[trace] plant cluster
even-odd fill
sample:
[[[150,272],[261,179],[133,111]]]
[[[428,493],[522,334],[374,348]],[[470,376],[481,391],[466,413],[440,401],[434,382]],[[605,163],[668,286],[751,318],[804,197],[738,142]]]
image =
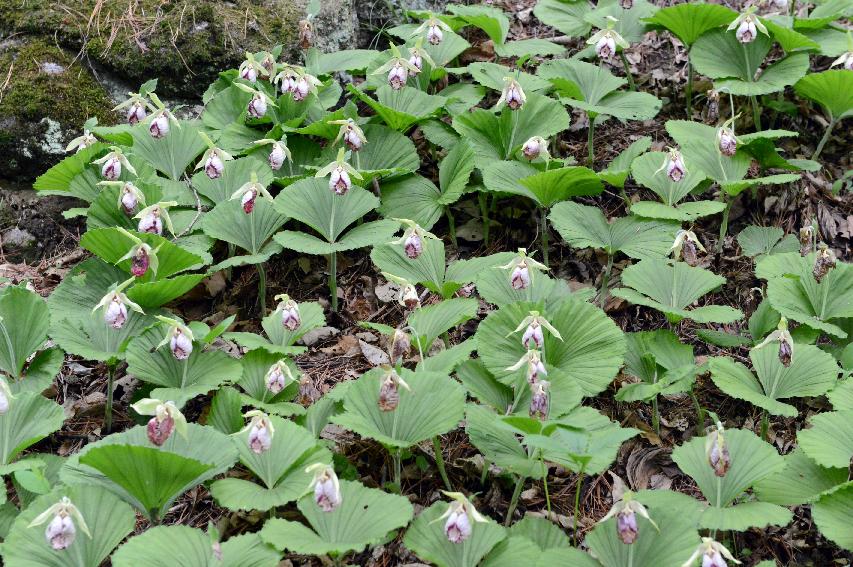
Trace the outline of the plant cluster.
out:
[[[20,284],[0,291],[0,474],[11,481],[13,497],[0,506],[1,553],[7,565],[111,565],[276,566],[285,553],[328,557],[336,564],[396,537],[421,560],[444,567],[512,564],[606,566],[722,566],[740,563],[733,545],[738,532],[790,523],[792,506],[809,505],[818,531],[842,548],[852,550],[853,488],[848,471],[853,450],[853,324],[853,267],[836,258],[813,225],[787,238],[780,228],[750,226],[736,237],[745,256],[753,257],[764,299],[751,315],[715,301],[728,279],[714,272],[714,254],[724,249],[731,206],[745,190],[793,183],[812,170],[836,124],[853,113],[853,48],[838,21],[851,15],[850,3],[829,1],[791,16],[784,1],[739,13],[718,5],[690,3],[660,9],[644,0],[539,1],[533,13],[544,23],[589,45],[575,55],[546,39],[508,40],[509,18],[495,7],[452,5],[442,14],[410,12],[410,22],[390,29],[389,49],[322,53],[311,47],[311,21],[300,24],[306,50],[301,65],[281,61],[281,47],[253,54],[207,87],[200,119],[184,119],[157,96],[154,79],[120,105],[128,124],[104,128],[91,119],[68,150],[74,152],[35,181],[38,192],[78,198],[84,205],[66,212],[87,222],[79,245],[90,253],[45,300]],[[385,336],[381,363],[353,380],[342,380],[320,397],[297,363],[301,339],[338,311],[338,259],[346,252],[369,249],[369,260],[395,291],[401,317],[392,325],[363,320],[360,325]],[[611,510],[586,532],[578,523],[583,479],[604,474],[613,464],[622,445],[643,431],[612,420],[590,404],[613,388],[616,400],[650,408],[645,434],[661,433],[659,402],[663,396],[689,396],[695,405],[696,435],[673,449],[672,461],[696,483],[696,497],[667,490],[614,489]],[[689,55],[685,118],[666,121],[671,148],[651,152],[652,138],[640,138],[604,167],[596,157],[595,128],[607,121],[652,120],[664,104],[633,79],[625,52],[652,28],[679,38]],[[44,395],[68,354],[105,365],[108,376],[102,437],[66,458],[27,449],[63,427],[63,408]],[[213,323],[180,319],[176,305],[209,275],[256,276],[260,332],[233,331],[234,316]],[[530,212],[525,247],[448,262],[447,244],[457,244],[456,217],[464,214],[480,224],[488,245],[500,202]],[[803,109],[813,101],[826,112],[828,126],[811,159],[786,159],[774,143],[798,132],[761,129],[762,103],[784,111],[793,99]],[[488,516],[485,499],[447,471],[442,436],[463,433],[481,456],[481,481],[509,479],[514,491],[502,522]],[[292,253],[325,257],[330,299],[268,296],[267,264]],[[205,530],[169,523],[169,510],[184,493],[202,483],[222,509],[255,515],[255,528],[233,535],[212,524]],[[385,479],[362,482],[322,432],[329,423],[382,447],[389,457]],[[570,249],[600,251],[598,288],[571,290],[550,257],[552,229]],[[761,410],[760,433],[731,427],[694,392],[705,374],[724,395]],[[815,413],[785,456],[767,440],[772,418],[801,416],[797,399],[826,396],[833,410]],[[407,459],[440,474],[444,494],[415,515],[402,471]],[[571,537],[554,521],[549,484],[555,465],[576,477]],[[144,393],[130,406],[139,425],[114,432],[113,383],[120,372],[136,377]],[[661,328],[626,333],[604,310],[616,299],[657,317]],[[575,111],[588,122],[587,164],[578,166],[559,142]],[[516,520],[519,495],[529,482],[544,486],[544,515]],[[462,33],[486,34],[499,62],[459,63],[470,44]],[[705,123],[694,119],[693,69],[713,81]],[[589,198],[613,188],[623,197],[625,214],[611,219]],[[704,361],[680,332],[687,322],[703,344],[723,346]],[[699,220],[719,223],[719,239],[702,241],[695,229]],[[832,70],[808,72],[822,57],[837,57]],[[624,63],[625,78],[608,70],[609,61]],[[632,199],[625,188],[629,175],[641,189]],[[355,78],[344,90],[336,76],[345,72]],[[145,528],[129,538],[140,515]],[[615,259],[624,266],[613,286]]]

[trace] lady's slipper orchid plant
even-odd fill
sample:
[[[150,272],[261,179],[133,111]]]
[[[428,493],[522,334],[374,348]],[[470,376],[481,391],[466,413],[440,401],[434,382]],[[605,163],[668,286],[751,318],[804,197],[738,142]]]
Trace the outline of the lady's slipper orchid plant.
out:
[[[501,109],[504,105],[513,110],[517,110],[521,108],[526,101],[526,96],[521,86],[515,78],[511,77],[503,77],[504,85],[501,96],[493,108],[497,110]]]
[[[788,322],[785,317],[781,317],[776,329],[771,333],[760,343],[752,348],[756,349],[761,348],[772,342],[779,342],[778,356],[780,361],[785,367],[789,367],[792,363],[794,352],[794,341],[788,329]]]
[[[169,438],[174,430],[185,439],[188,438],[186,417],[179,411],[174,402],[150,398],[145,398],[130,406],[139,414],[153,416],[147,423],[147,435],[152,444],[161,447]]]
[[[450,492],[442,490],[445,495],[451,499],[444,514],[435,520],[435,522],[446,519],[444,527],[445,536],[450,542],[455,544],[464,542],[471,536],[473,526],[472,522],[481,523],[489,522],[487,518],[481,515],[470,501],[464,494],[457,492]]]
[[[304,100],[311,93],[317,95],[318,91],[317,87],[323,83],[314,76],[309,74],[301,67],[286,64],[281,72],[278,73],[274,79],[274,83],[280,83],[280,88],[283,93],[290,93],[294,101],[298,102]]]
[[[633,544],[638,538],[639,532],[636,516],[638,514],[647,520],[654,526],[656,530],[660,531],[657,525],[650,517],[647,510],[641,503],[634,499],[634,493],[630,491],[626,490],[620,499],[615,502],[609,511],[598,523],[603,523],[615,516],[617,519],[617,535],[624,544],[629,545]]]
[[[507,371],[515,371],[526,365],[527,366],[526,377],[529,384],[535,384],[542,377],[547,376],[547,371],[542,361],[541,352],[535,349],[530,349],[513,365],[504,369]]]
[[[727,31],[736,30],[736,37],[738,41],[744,44],[750,43],[756,39],[758,31],[769,36],[769,32],[755,13],[756,11],[756,6],[750,6],[743,12],[728,26]]]
[[[180,129],[180,123],[171,110],[168,109],[155,93],[151,92],[149,96],[155,107],[154,111],[149,118],[149,134],[156,139],[160,139],[168,135],[170,128],[170,124],[175,126]]]
[[[145,314],[140,306],[129,299],[123,292],[135,279],[132,277],[122,283],[114,286],[99,302],[92,310],[93,313],[99,309],[104,309],[104,320],[107,325],[115,329],[119,329],[123,327],[129,317],[128,308],[140,314]]]
[[[250,214],[254,209],[256,199],[259,195],[270,202],[274,200],[272,196],[263,184],[259,182],[258,177],[256,172],[252,172],[250,180],[239,188],[231,195],[230,200],[240,199],[245,214]]]
[[[385,365],[383,368],[385,374],[381,382],[377,403],[380,410],[384,412],[394,411],[398,407],[399,401],[399,386],[411,391],[410,387],[397,373],[392,367]]]
[[[428,18],[411,33],[412,37],[426,33],[425,37],[431,45],[436,45],[440,44],[444,36],[444,32],[448,32],[452,31],[452,28],[442,20],[430,13]]]
[[[350,150],[356,152],[360,150],[367,140],[362,130],[352,118],[330,121],[329,124],[340,125],[341,127],[333,143],[334,146],[342,139]]]
[[[243,83],[234,83],[237,88],[252,95],[252,97],[247,105],[246,110],[248,116],[252,118],[259,119],[266,115],[268,106],[276,107],[275,101],[264,92],[253,88]]]
[[[413,77],[420,73],[423,69],[423,62],[425,61],[430,64],[431,68],[435,68],[436,64],[431,57],[422,47],[422,38],[418,38],[414,46],[409,48],[408,49],[410,55],[409,60],[410,64],[417,69],[417,72],[410,71],[409,75]]]
[[[393,220],[398,222],[407,227],[400,238],[389,243],[393,245],[403,244],[405,255],[410,259],[416,259],[423,253],[423,238],[431,238],[435,240],[440,240],[437,236],[419,226],[416,222],[409,219],[393,218]]]
[[[670,249],[673,259],[677,261],[682,258],[688,265],[695,266],[698,262],[698,251],[705,252],[707,251],[694,232],[690,230],[679,230]]]
[[[86,148],[91,146],[98,142],[97,138],[91,133],[90,128],[94,127],[97,123],[97,119],[88,119],[84,126],[83,134],[70,141],[65,150],[67,152],[75,151],[75,153],[79,152]]]
[[[246,54],[246,59],[239,65],[238,72],[240,78],[254,84],[260,75],[269,77],[270,73],[269,68],[257,61],[252,53],[248,52]]]
[[[542,350],[544,342],[543,328],[548,330],[553,336],[561,341],[563,340],[558,330],[551,325],[538,311],[530,311],[528,316],[524,318],[516,329],[506,336],[509,336],[525,329],[522,339],[522,345],[528,349]]]
[[[298,303],[294,300],[290,298],[288,294],[278,294],[274,299],[279,302],[276,308],[276,312],[280,312],[282,317],[281,322],[283,327],[291,332],[296,330],[301,325],[301,318]]]
[[[138,278],[144,276],[150,268],[153,274],[157,274],[158,265],[157,252],[159,251],[159,247],[155,250],[136,236],[122,227],[118,227],[117,230],[126,237],[132,240],[134,244],[127,253],[115,262],[118,263],[127,260],[131,261],[130,271],[133,276]]]
[[[150,109],[152,111],[156,109],[147,101],[146,96],[152,93],[139,93],[129,92],[129,98],[112,109],[114,112],[127,108],[126,117],[127,121],[130,125],[134,125],[144,120],[147,116]]]
[[[420,69],[411,63],[407,59],[403,58],[399,49],[395,44],[391,43],[390,48],[392,55],[391,59],[374,71],[373,74],[378,74],[387,73],[387,77],[388,83],[393,89],[398,90],[405,86],[409,75],[415,75],[419,73]]]
[[[701,557],[702,561],[702,567],[727,567],[726,559],[736,564],[741,564],[741,561],[735,559],[725,546],[708,537],[703,537],[702,541],[688,560],[683,563],[681,567],[692,567],[697,559]]]
[[[537,380],[530,384],[531,394],[531,400],[529,408],[529,416],[535,419],[546,420],[548,417],[550,405],[549,398],[549,394],[550,382],[545,380]]]
[[[510,277],[510,284],[512,289],[519,290],[528,288],[531,284],[531,267],[535,270],[546,271],[550,268],[528,256],[525,248],[519,248],[517,256],[507,264],[503,266],[499,266],[500,269],[506,269],[511,270]]]
[[[274,433],[274,427],[267,414],[259,410],[252,410],[245,413],[243,417],[251,418],[249,424],[236,434],[242,434],[248,430],[249,434],[247,442],[250,449],[256,454],[261,454],[270,449]]]
[[[119,147],[115,146],[111,146],[110,151],[102,157],[92,162],[94,164],[102,165],[101,174],[104,179],[111,181],[117,180],[121,175],[123,167],[134,176],[138,176],[136,170],[130,163]]]
[[[336,160],[316,172],[315,177],[320,178],[329,175],[329,189],[338,195],[346,194],[352,186],[351,176],[359,180],[363,179],[360,173],[345,160],[345,151],[342,146],[338,152]]]
[[[414,285],[405,279],[386,272],[382,272],[383,277],[387,280],[396,284],[400,287],[398,294],[398,301],[400,305],[404,306],[408,309],[412,310],[420,306],[420,299]]]
[[[728,447],[724,437],[724,429],[721,422],[717,421],[715,429],[709,433],[706,442],[706,451],[708,462],[713,469],[716,477],[724,477],[727,473],[731,465],[731,459]]]
[[[224,170],[224,162],[229,161],[234,159],[232,155],[216,146],[206,133],[200,131],[199,134],[205,142],[208,147],[202,157],[193,169],[197,170],[203,167],[206,175],[213,180],[220,178]]]
[[[158,349],[164,345],[168,344],[173,356],[178,360],[187,360],[193,351],[193,342],[194,338],[192,330],[178,320],[158,315],[156,319],[167,326],[168,330],[165,337],[157,346]]]
[[[45,533],[45,538],[52,548],[57,551],[66,549],[74,542],[76,535],[75,521],[83,532],[91,539],[91,533],[79,509],[72,503],[68,497],[62,497],[62,499],[32,520],[27,527],[30,528],[48,523]]]
[[[268,138],[254,141],[253,143],[258,146],[267,145],[272,145],[268,159],[269,166],[275,171],[280,170],[286,160],[292,164],[292,155],[287,145],[287,138],[283,135],[281,140],[268,139]]]
[[[533,136],[524,143],[522,147],[522,153],[527,160],[532,161],[542,157],[543,160],[547,162],[550,158],[550,154],[548,150],[548,141],[539,136]]]
[[[820,283],[824,277],[828,274],[831,269],[835,268],[837,259],[834,253],[825,243],[821,243],[818,247],[818,250],[813,269],[813,276],[816,282]]]
[[[265,382],[267,389],[274,395],[276,395],[285,389],[288,383],[296,381],[289,367],[284,359],[282,359],[270,366],[265,376]]]
[[[665,170],[668,177],[674,182],[679,182],[688,171],[681,153],[677,148],[669,147],[667,155],[663,163],[659,169],[655,171],[655,174]]]
[[[342,503],[342,497],[338,478],[332,466],[322,463],[316,463],[304,469],[306,473],[313,474],[313,478],[309,486],[314,492],[314,501],[321,510],[325,512],[330,512],[337,508]]]
[[[143,209],[132,218],[139,219],[138,227],[138,231],[154,234],[162,236],[164,231],[164,226],[168,229],[171,234],[175,234],[174,227],[168,212],[169,207],[178,205],[177,201],[169,201],[165,202],[159,202]]]
[[[623,49],[629,49],[630,45],[619,33],[615,31],[614,27],[617,20],[611,16],[607,16],[608,21],[606,29],[602,29],[597,32],[585,42],[589,45],[595,45],[595,50],[597,55],[600,59],[607,60],[611,59],[617,52],[617,46]]]

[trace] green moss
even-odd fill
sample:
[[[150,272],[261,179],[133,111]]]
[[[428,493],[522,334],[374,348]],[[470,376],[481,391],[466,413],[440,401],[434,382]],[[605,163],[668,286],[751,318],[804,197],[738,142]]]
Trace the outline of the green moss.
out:
[[[0,116],[11,116],[27,121],[39,121],[44,118],[50,118],[64,125],[79,127],[89,116],[97,116],[101,123],[110,124],[115,122],[111,101],[104,90],[86,69],[74,62],[72,56],[43,40],[33,40],[25,43],[15,52],[8,52],[0,58],[0,69],[8,69],[10,64],[15,65],[11,80],[0,102]],[[65,69],[56,74],[46,73],[41,67],[45,64],[53,64]]]
[[[293,46],[301,11],[296,2],[284,1],[235,0],[231,2],[216,0],[105,0],[93,16],[98,0],[15,0],[10,2],[0,1],[0,34],[12,32],[56,37],[66,47],[78,49],[84,46],[82,31],[88,29],[85,47],[88,56],[127,78],[130,83],[140,83],[151,78],[160,78],[158,92],[165,96],[199,96],[220,71],[238,65],[245,50],[258,51],[278,44]],[[63,3],[70,9],[61,10]]]

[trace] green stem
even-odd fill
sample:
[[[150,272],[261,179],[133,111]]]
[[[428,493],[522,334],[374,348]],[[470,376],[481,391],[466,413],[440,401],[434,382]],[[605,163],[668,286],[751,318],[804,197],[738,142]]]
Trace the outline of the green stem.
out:
[[[458,247],[457,244],[456,230],[455,219],[453,214],[449,206],[445,206],[445,213],[448,223],[449,233],[451,241],[454,247]]]
[[[507,150],[506,159],[509,160],[512,156],[514,141],[517,125],[518,119],[518,115],[517,111],[511,111],[512,115],[512,127],[510,139],[509,144]]]
[[[402,460],[401,449],[393,449],[392,455],[393,467],[393,481],[400,493],[402,493],[401,476],[402,464]]]
[[[337,312],[338,308],[337,285],[336,271],[337,269],[336,252],[331,252],[328,257],[328,261],[329,281],[328,281],[331,298],[331,308],[333,312]]]
[[[107,364],[108,374],[108,381],[106,395],[104,429],[104,433],[110,433],[112,429],[113,399],[113,395],[115,371],[115,364]]]
[[[652,401],[653,411],[653,415],[652,419],[654,431],[660,436],[660,416],[657,396],[655,396]]]
[[[509,526],[512,516],[516,509],[518,500],[524,483],[525,477],[521,476],[518,476],[515,486],[507,512],[504,524],[505,526]]]
[[[486,458],[484,459],[483,468],[481,473],[480,484],[481,486],[485,484],[488,474],[490,465],[490,461]]]
[[[685,93],[686,101],[687,116],[688,120],[692,120],[692,102],[693,80],[694,71],[693,70],[692,64],[689,59],[689,50],[688,53],[688,68],[686,89]]]
[[[729,197],[725,189],[721,189],[723,200],[725,204],[722,221],[720,227],[719,239],[717,245],[717,251],[722,253],[725,238],[727,231],[730,212],[733,202]]]
[[[632,92],[637,90],[635,82],[630,70],[630,65],[623,51],[620,50],[619,52],[626,74],[629,83],[629,87]]]
[[[830,122],[816,149],[811,158],[813,161],[819,156],[828,140],[832,130],[836,123],[836,120],[833,118]]]
[[[360,161],[360,153],[361,152],[357,151],[353,153],[355,153],[356,168],[359,172],[361,170]]]
[[[634,563],[634,552],[635,546],[631,545],[628,550],[628,562],[627,567],[633,567]]]
[[[445,465],[442,453],[442,449],[439,437],[436,436],[432,438],[436,464],[447,491],[453,492],[453,489],[446,471]]]
[[[478,194],[478,198],[481,214],[481,221],[483,229],[484,246],[488,247],[489,243],[489,234],[490,226],[488,200],[487,195],[481,190]]]
[[[761,131],[761,126],[760,109],[757,100],[757,96],[750,96],[750,101],[752,106],[754,123],[756,131]]]
[[[227,247],[228,251],[228,258],[232,258],[236,252],[236,245],[232,243],[228,243]],[[230,281],[232,277],[232,268],[228,267],[225,271],[225,275],[226,281]]]
[[[541,239],[542,243],[543,259],[545,266],[549,266],[549,240],[547,216],[547,212],[544,207],[540,207],[541,225]]]
[[[701,406],[695,393],[691,388],[690,395],[692,400],[696,411],[697,417],[696,434],[700,436],[704,434],[705,418],[705,411]]]
[[[608,286],[613,264],[613,255],[609,254],[606,266],[602,276],[601,288],[599,294],[599,304],[602,309],[604,309],[608,298],[608,293],[609,291]]]
[[[768,413],[766,410],[762,410],[761,424],[761,428],[760,430],[761,434],[761,438],[763,441],[767,441],[767,437],[769,428],[769,422]]]
[[[593,163],[594,159],[593,143],[594,133],[594,117],[588,115],[589,124],[588,129],[588,139],[587,143],[588,147],[588,165],[591,167]]]
[[[584,478],[584,473],[582,472],[578,474],[574,498],[573,525],[573,545],[577,546],[578,534],[577,535],[578,523],[578,519],[580,504],[580,496]]]
[[[259,308],[261,317],[266,317],[266,292],[267,286],[266,275],[266,271],[264,263],[257,264],[257,268],[259,279],[258,290]]]
[[[549,492],[547,473],[547,469],[544,462],[543,453],[541,449],[539,452],[539,456],[542,473],[543,480],[544,490],[546,501],[546,509],[547,507],[549,522],[551,517],[551,504]]]

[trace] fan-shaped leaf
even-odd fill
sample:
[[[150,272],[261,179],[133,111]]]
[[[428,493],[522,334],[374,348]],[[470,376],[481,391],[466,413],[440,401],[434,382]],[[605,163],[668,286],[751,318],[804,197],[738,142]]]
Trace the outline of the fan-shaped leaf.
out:
[[[755,484],[754,489],[759,498],[763,501],[785,506],[798,505],[813,501],[820,496],[822,492],[829,490],[847,480],[847,469],[835,468],[827,468],[819,466],[806,455],[801,448],[797,448],[791,453],[784,456],[785,467],[776,473],[765,478]]]
[[[821,533],[827,538],[847,550],[853,550],[853,537],[849,528],[853,515],[853,482],[848,482],[839,486],[834,490],[823,495],[812,507],[812,515]]]
[[[673,206],[677,204],[701,184],[705,177],[704,172],[700,169],[689,168],[687,174],[678,182],[673,182],[665,172],[660,170],[668,155],[664,152],[649,152],[635,159],[631,166],[631,173],[636,182],[654,191],[666,205]]]
[[[155,274],[152,269],[141,278],[137,278],[136,282],[147,282],[155,280],[161,280],[180,272],[195,268],[202,264],[202,258],[180,247],[163,237],[154,234],[131,231],[135,236],[157,251],[158,266]],[[116,228],[101,228],[87,231],[80,240],[80,245],[108,263],[117,265],[128,273],[125,279],[130,275],[130,260],[119,261],[137,243]]]
[[[647,22],[653,26],[666,28],[674,34],[690,49],[700,36],[709,31],[727,24],[734,20],[737,15],[734,11],[723,6],[711,4],[680,4],[659,9],[652,17],[647,18]]]
[[[853,455],[853,413],[850,409],[817,414],[809,420],[811,428],[800,430],[797,437],[799,444],[808,457],[823,467],[847,468]]]
[[[414,221],[426,230],[430,230],[440,217],[444,208],[440,202],[443,198],[441,191],[428,179],[417,174],[407,176],[395,178],[383,184],[382,189],[382,203],[378,210],[387,218],[406,218]]]
[[[29,357],[43,345],[47,337],[50,316],[47,304],[40,296],[21,287],[10,286],[0,291],[0,349],[0,369],[16,380],[23,376],[23,371]]]
[[[405,86],[401,89],[392,89],[386,82],[376,90],[377,100],[351,85],[348,86],[348,91],[373,109],[391,129],[401,132],[407,131],[412,125],[433,115],[445,104],[446,100],[441,96],[431,95],[417,88]]]
[[[54,432],[60,429],[64,420],[64,412],[61,406],[43,397],[38,392],[21,392],[14,398],[9,400],[9,410],[0,416],[0,464],[7,465],[19,454],[24,450]]]
[[[589,4],[584,2],[564,2],[560,0],[539,0],[534,8],[534,15],[543,23],[550,26],[571,37],[578,37],[588,35],[591,26],[584,17],[591,11]]]
[[[132,150],[133,154],[143,159],[173,180],[178,180],[186,170],[205,149],[205,143],[199,135],[199,121],[182,121],[179,128],[173,124],[167,136],[159,139],[154,138],[148,133],[148,124],[139,124],[133,127],[130,131],[134,141]]]
[[[260,196],[255,202],[255,206],[252,212],[247,214],[243,211],[241,203],[238,199],[224,201],[215,206],[202,220],[202,228],[206,234],[213,238],[231,243],[252,254],[259,254],[264,245],[281,227],[288,218],[279,213],[273,205]]]
[[[252,173],[257,174],[259,182],[265,186],[269,185],[274,179],[273,172],[265,161],[260,160],[257,153],[249,156],[226,162],[221,176],[216,179],[210,179],[204,171],[199,171],[192,176],[192,184],[198,192],[214,204],[218,204],[229,199],[240,187],[249,182]]]
[[[844,70],[829,70],[819,73],[814,73],[802,78],[795,84],[794,89],[798,95],[817,102],[824,107],[832,120],[840,120],[853,114],[853,76]]]

